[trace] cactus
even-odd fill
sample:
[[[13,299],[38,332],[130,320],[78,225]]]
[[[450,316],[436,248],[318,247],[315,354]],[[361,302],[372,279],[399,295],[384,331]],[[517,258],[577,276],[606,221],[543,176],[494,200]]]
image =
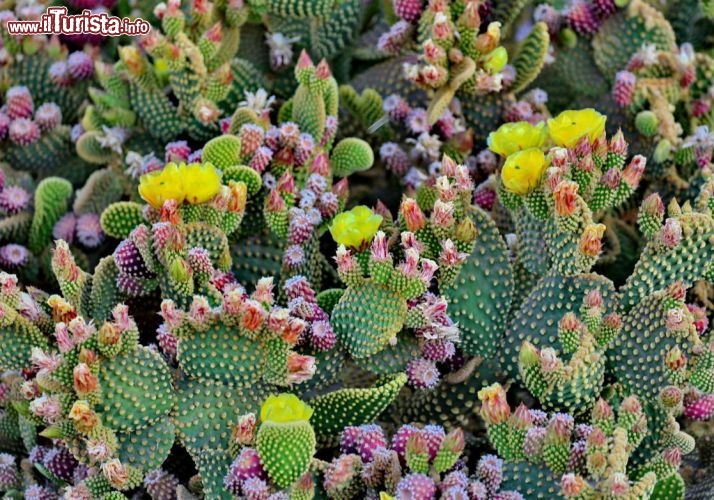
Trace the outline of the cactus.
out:
[[[53,101],[39,101],[37,94],[33,95],[28,87],[17,85],[8,89],[4,96],[5,111],[0,114],[3,131],[0,135],[3,152],[3,160],[9,163],[16,169],[37,172],[51,172],[63,167],[70,157],[71,151],[70,127],[62,123],[66,119],[62,109]]]
[[[113,69],[103,69],[102,74],[104,92],[95,92],[96,107],[89,107],[84,119],[97,127],[106,126],[102,122],[116,123],[131,119],[134,112],[149,134],[161,141],[170,141],[185,132],[195,138],[205,140],[218,133],[217,119],[221,117],[223,105],[235,106],[237,96],[253,88],[238,88],[241,79],[233,80],[232,59],[239,47],[240,27],[247,19],[249,6],[213,5],[210,12],[204,12],[204,6],[193,6],[187,13],[181,10],[179,1],[172,1],[159,12],[162,20],[162,33],[152,32],[141,39],[140,45],[150,57],[143,56],[136,45],[123,46],[120,51],[121,60]],[[130,108],[105,107],[108,103],[128,94]],[[180,106],[176,106],[162,91],[166,83]],[[128,87],[118,79],[114,75],[128,80]],[[234,70],[239,71],[241,67],[239,63]],[[163,63],[168,69],[160,69]]]
[[[597,401],[591,413],[590,424],[575,425],[572,415],[556,413],[549,417],[542,411],[535,412],[522,405],[512,413],[505,399],[505,391],[498,383],[483,389],[479,394],[482,405],[481,414],[486,422],[489,439],[505,462],[503,487],[513,487],[524,482],[528,484],[526,492],[531,498],[547,498],[559,493],[567,498],[596,498],[614,490],[627,491],[639,498],[683,498],[683,482],[677,471],[680,453],[687,453],[692,450],[669,447],[645,466],[631,471],[632,466],[628,462],[633,450],[641,443],[647,432],[647,418],[638,399],[633,396],[623,399],[616,414],[610,404],[602,398]]]

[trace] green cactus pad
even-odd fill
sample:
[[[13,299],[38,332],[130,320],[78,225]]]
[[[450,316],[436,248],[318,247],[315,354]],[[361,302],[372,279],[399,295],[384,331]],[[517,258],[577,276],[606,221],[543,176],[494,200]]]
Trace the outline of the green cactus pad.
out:
[[[545,466],[541,466],[524,462],[518,462],[506,461],[503,465],[503,475],[504,479],[501,485],[501,491],[519,491],[525,498],[532,499],[551,499],[560,497],[560,478],[554,474]]]
[[[325,128],[325,122],[328,114],[324,97],[324,93],[318,91],[314,92],[305,85],[300,85],[296,90],[292,100],[292,121],[296,123],[301,130],[311,135],[316,142],[321,141]]]
[[[173,414],[173,418],[180,441],[190,450],[196,451],[202,449],[228,449],[233,425],[237,424],[239,417],[249,412],[257,412],[264,398],[273,391],[269,386],[258,384],[237,390],[234,386],[228,386],[215,382],[201,382],[189,380],[182,383],[178,391],[176,408]]]
[[[497,129],[502,123],[502,118],[506,109],[509,98],[498,94],[488,94],[481,96],[477,99],[457,94],[458,97],[462,97],[461,101],[463,114],[466,121],[469,127],[473,128],[474,134],[474,139],[476,142],[485,143],[489,133]]]
[[[144,472],[147,472],[159,468],[166,459],[174,443],[175,431],[174,424],[170,420],[166,419],[129,433],[117,433],[118,448],[117,454],[122,463],[128,464],[138,468]]]
[[[23,317],[18,314],[12,323],[6,326],[0,326],[0,343],[3,347],[0,351],[0,371],[4,372],[10,370],[20,370],[29,366],[29,360],[32,348],[36,346],[42,348],[46,348],[48,344],[46,338],[38,328]]]
[[[114,238],[119,239],[127,238],[133,229],[137,226],[146,222],[142,214],[143,209],[143,205],[135,202],[116,202],[108,206],[101,214],[100,221],[103,231],[108,235]]]
[[[360,26],[360,20],[362,16],[360,0],[341,0],[337,2],[333,1],[334,8],[330,9],[329,15],[319,16],[310,16],[310,19],[301,19],[294,16],[285,17],[269,16],[268,23],[271,32],[281,32],[287,37],[300,37],[296,47],[305,49],[315,61],[323,58],[330,59],[338,55],[344,56],[344,50],[354,41]]]
[[[405,371],[406,367],[410,360],[420,356],[421,350],[413,335],[401,333],[397,335],[397,343],[394,345],[389,344],[382,350],[368,357],[362,358],[356,361],[359,367],[368,371],[376,375],[385,375]]]
[[[338,3],[334,0],[266,0],[268,12],[279,16],[298,18],[309,18],[329,15]]]
[[[311,421],[316,434],[321,441],[337,436],[346,426],[355,425],[360,425],[374,421],[395,399],[406,382],[407,378],[404,373],[383,378],[376,386],[369,388],[350,388],[338,390],[318,397],[308,402],[314,411]]]
[[[357,93],[351,85],[343,85],[339,87],[340,102],[340,106],[345,108],[349,112],[351,120],[347,121],[346,126],[349,126],[350,121],[355,120],[359,122],[361,129],[366,131],[374,124],[385,117],[382,98],[378,92],[371,88],[364,89],[361,94]],[[388,128],[383,127],[379,129],[382,138],[388,135]]]
[[[313,356],[317,367],[316,373],[310,379],[300,383],[299,388],[302,393],[323,392],[329,388],[333,387],[342,380],[346,356],[342,350],[337,348],[333,348],[326,351],[318,351],[306,350],[305,354]]]
[[[159,354],[139,345],[134,352],[120,355],[113,359],[103,362],[99,374],[100,384],[102,388],[103,400],[98,409],[103,414],[104,424],[119,432],[132,432],[165,419],[174,405],[175,396],[172,385],[172,379],[168,367]]]
[[[52,172],[61,167],[67,160],[71,153],[69,138],[69,127],[60,126],[40,136],[37,141],[23,146],[15,145],[8,146],[5,152],[5,160],[15,168],[37,172]]]
[[[253,283],[263,277],[270,276],[279,277],[282,262],[283,248],[283,243],[271,234],[265,235],[258,235],[242,239],[232,244],[230,250],[233,263],[232,269],[240,283]]]
[[[50,244],[52,232],[54,225],[67,210],[68,199],[73,193],[72,185],[64,179],[56,177],[49,177],[40,182],[35,193],[35,211],[30,230],[28,241],[29,248],[33,253],[38,254]]]
[[[596,274],[584,274],[568,277],[549,274],[542,278],[525,299],[509,326],[500,353],[499,359],[504,369],[512,377],[518,376],[517,358],[522,344],[526,339],[538,348],[558,343],[557,325],[567,311],[578,311],[586,294],[595,288],[601,292],[606,310],[614,310],[614,286],[610,281]]]
[[[225,489],[223,481],[232,461],[230,454],[226,451],[222,450],[215,450],[205,449],[193,454],[194,460],[198,469],[201,480],[202,489],[206,499],[226,500],[230,500],[235,497]]]
[[[22,212],[11,216],[3,217],[0,221],[0,241],[5,241],[19,243],[25,242],[32,223],[32,214],[26,212]]]
[[[247,188],[247,195],[250,197],[254,196],[259,192],[262,187],[262,179],[259,173],[250,167],[242,165],[234,165],[223,169],[223,181],[226,185],[229,181],[244,182]]]
[[[122,176],[114,170],[108,168],[95,171],[89,177],[82,188],[77,191],[73,207],[75,214],[83,214],[88,213],[101,214],[109,206],[120,199],[124,193],[123,180]]]
[[[493,19],[502,23],[502,28],[505,32],[509,29],[511,24],[516,20],[526,7],[528,0],[515,0],[507,2],[498,2],[494,4],[494,9],[492,15]]]
[[[329,315],[331,315],[333,310],[340,300],[345,291],[344,289],[333,288],[324,290],[317,294],[316,299],[319,306]]]
[[[706,274],[714,261],[714,246],[711,242],[714,237],[714,219],[708,214],[689,212],[677,217],[682,227],[682,240],[674,249],[665,251],[657,249],[655,242],[650,242],[644,249],[632,273],[628,278],[621,291],[622,299],[622,306],[626,311],[637,305],[648,295],[673,283],[678,280],[682,280],[686,285],[691,285],[698,280],[712,278]]]
[[[242,387],[253,385],[260,380],[262,373],[262,360],[266,354],[261,343],[240,336],[235,328],[219,325],[213,325],[204,331],[196,331],[186,338],[181,339],[179,343],[177,357],[182,368],[189,377],[202,381],[214,380],[231,386]]]
[[[596,97],[608,93],[610,89],[609,83],[603,76],[595,62],[592,48],[584,43],[573,48],[561,47],[555,61],[552,65],[545,67],[534,84],[546,90],[553,99],[556,106],[555,110],[566,108],[577,98],[590,97]]]
[[[516,54],[513,59],[512,64],[516,70],[516,78],[509,90],[516,93],[527,87],[538,75],[544,65],[548,50],[550,39],[545,23],[541,22],[535,24],[528,35],[523,41]]]
[[[11,67],[11,71],[9,75],[9,81],[16,85],[24,85],[28,87],[36,103],[54,102],[61,108],[65,123],[71,123],[78,118],[77,114],[85,97],[88,82],[80,81],[69,87],[58,86],[50,81],[48,77],[49,68],[54,61],[43,52],[39,52],[33,55],[24,58],[20,61],[16,61]]]
[[[145,89],[135,84],[131,84],[130,90],[131,104],[152,136],[162,141],[169,141],[180,134],[185,128],[178,116],[175,108],[166,96],[157,89]]]
[[[459,426],[473,425],[477,420],[478,391],[503,377],[497,362],[488,359],[463,381],[455,383],[443,380],[431,390],[404,390],[388,413],[390,419],[398,424],[420,423],[425,424],[438,424],[450,429]]]
[[[269,421],[261,424],[256,437],[256,447],[263,466],[271,480],[280,488],[286,488],[292,484],[307,471],[315,451],[316,443],[315,432],[308,421],[277,422]]]
[[[202,248],[208,251],[212,262],[218,269],[225,270],[230,266],[231,260],[227,237],[225,233],[215,226],[200,222],[196,222],[185,225],[186,241],[188,248],[197,247]]]
[[[116,282],[119,271],[114,260],[113,256],[107,256],[100,260],[95,269],[92,281],[92,288],[90,298],[92,317],[96,321],[103,321],[109,319],[113,308],[121,301],[119,290],[117,289]]]
[[[356,359],[372,355],[385,347],[390,339],[400,331],[406,317],[407,309],[407,304],[405,299],[383,286],[367,282],[359,287],[347,289],[333,311],[332,320],[333,327],[338,338],[352,356]]]
[[[676,337],[667,334],[665,302],[667,298],[665,294],[659,293],[644,298],[624,316],[622,332],[615,340],[610,351],[610,357],[613,373],[627,392],[655,399],[663,387],[669,385],[667,373],[664,361],[668,352],[678,344]]]
[[[202,150],[202,158],[203,162],[208,162],[217,168],[223,170],[229,167],[240,165],[241,161],[240,150],[241,152],[241,141],[237,136],[231,135],[223,135],[210,140],[206,143]]]
[[[593,43],[595,62],[608,80],[613,81],[616,73],[626,67],[631,56],[646,44],[652,44],[659,50],[670,51],[674,49],[676,45],[675,35],[670,25],[660,12],[642,0],[632,0],[627,7],[606,20],[597,32],[593,39]]]
[[[508,249],[493,220],[482,209],[474,208],[472,215],[478,234],[476,238],[474,251],[464,264],[455,283],[442,291],[449,302],[449,311],[453,320],[459,323],[461,334],[460,348],[467,354],[476,356],[489,357],[495,353],[505,330],[507,319],[507,313],[510,307],[513,285],[513,273],[508,258]]]
[[[114,157],[114,152],[110,149],[103,147],[99,140],[103,133],[97,130],[91,130],[82,134],[77,141],[76,146],[77,154],[86,162],[99,165],[108,163]]]
[[[369,169],[372,165],[374,161],[374,155],[371,148],[368,143],[360,139],[354,138],[347,138],[339,142],[334,148],[331,154],[330,159],[334,174],[341,177],[345,177],[353,173],[363,171]]]

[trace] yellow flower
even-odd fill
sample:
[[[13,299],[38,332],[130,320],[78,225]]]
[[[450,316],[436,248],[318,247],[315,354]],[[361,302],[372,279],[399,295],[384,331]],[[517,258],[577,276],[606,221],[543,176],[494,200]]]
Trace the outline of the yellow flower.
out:
[[[482,402],[497,399],[502,399],[504,392],[503,387],[498,383],[494,383],[490,385],[485,387],[484,387],[478,391],[477,396]]]
[[[380,492],[380,495],[379,500],[394,500],[394,497],[385,492]]]
[[[221,188],[221,173],[210,163],[194,163],[187,165],[181,165],[180,170],[184,188],[186,201],[191,204],[199,204],[204,203],[214,198]]]
[[[524,121],[518,122],[506,123],[494,132],[490,133],[487,140],[489,149],[493,152],[502,156],[506,157],[515,152],[531,148],[541,148],[547,139],[547,131],[543,122],[533,125]]]
[[[544,172],[547,166],[545,155],[540,149],[535,148],[531,148],[509,155],[502,169],[501,176],[504,188],[515,194],[524,195],[529,193],[537,187]]]
[[[144,200],[156,209],[160,209],[166,200],[173,199],[178,205],[185,201],[191,204],[201,204],[213,199],[220,190],[221,186],[221,173],[209,163],[178,164],[171,162],[164,167],[161,171],[157,171],[146,174],[141,177],[139,187],[139,193]]]
[[[337,215],[329,229],[333,238],[337,243],[350,248],[359,249],[372,239],[382,222],[382,216],[375,214],[366,206],[357,206],[351,210]]]
[[[165,201],[169,199],[173,199],[179,204],[183,202],[185,198],[185,192],[179,166],[172,162],[166,165],[163,170],[148,173],[141,177],[138,190],[141,197],[154,208],[160,209]]]
[[[599,113],[591,108],[580,110],[565,110],[556,117],[548,120],[548,128],[551,138],[556,145],[563,147],[571,148],[577,145],[581,138],[587,137],[591,144],[603,134],[607,117]]]
[[[277,395],[271,395],[266,399],[261,408],[260,417],[262,422],[269,422],[285,423],[303,421],[308,421],[312,415],[313,409],[294,395],[287,393]]]

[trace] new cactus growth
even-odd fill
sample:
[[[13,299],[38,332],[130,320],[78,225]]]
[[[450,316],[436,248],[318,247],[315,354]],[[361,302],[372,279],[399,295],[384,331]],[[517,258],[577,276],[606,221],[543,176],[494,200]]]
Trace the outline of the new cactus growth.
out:
[[[680,453],[685,454],[692,450],[672,447],[633,474],[628,463],[633,450],[637,448],[647,433],[647,418],[637,397],[631,396],[622,399],[617,413],[604,398],[597,401],[586,423],[576,424],[571,415],[557,412],[549,416],[540,410],[530,410],[523,405],[512,411],[506,400],[505,390],[498,383],[483,389],[479,394],[482,405],[481,413],[486,423],[489,438],[499,454],[506,462],[504,466],[505,487],[526,481],[531,483],[524,488],[529,498],[546,498],[559,494],[567,498],[597,498],[605,496],[625,494],[638,498],[659,498],[659,494],[675,498],[683,494],[683,482],[677,471]]]

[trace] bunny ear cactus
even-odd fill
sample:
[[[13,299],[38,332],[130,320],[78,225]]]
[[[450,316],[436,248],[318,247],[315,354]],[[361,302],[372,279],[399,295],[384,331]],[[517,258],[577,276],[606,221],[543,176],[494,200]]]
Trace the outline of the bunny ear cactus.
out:
[[[692,449],[668,448],[662,453],[662,458],[656,458],[640,469],[633,469],[628,462],[632,453],[640,444],[647,433],[647,418],[637,398],[633,396],[623,399],[617,412],[603,399],[597,400],[592,410],[590,424],[575,424],[573,417],[564,413],[556,413],[551,416],[540,410],[530,410],[522,405],[512,412],[507,402],[505,390],[498,383],[483,389],[479,394],[482,405],[481,414],[485,421],[490,441],[504,460],[502,489],[527,484],[523,492],[531,498],[551,498],[559,493],[567,498],[597,498],[626,492],[636,498],[683,498],[683,482],[677,471],[680,453],[688,453]]]
[[[604,21],[595,34],[592,41],[594,60],[606,78],[612,81],[616,73],[627,64],[629,58],[643,46],[649,44],[661,50],[672,50],[675,45],[675,35],[671,26],[659,11],[642,0],[631,0],[627,6]],[[622,42],[623,35],[626,36],[626,42]]]
[[[648,240],[646,245],[635,268],[622,289],[623,308],[628,311],[639,304],[647,296],[680,281],[689,286],[700,280],[710,281],[712,277],[711,259],[714,249],[711,242],[714,229],[711,204],[712,182],[704,185],[693,207],[688,201],[682,207],[673,199],[668,206],[668,217],[665,221],[664,205],[656,193],[643,202],[639,215],[640,228]]]
[[[546,221],[543,238],[549,252],[552,269],[562,275],[570,275],[588,271],[594,265],[600,253],[605,226],[594,221],[594,214],[608,208],[620,205],[635,191],[643,175],[646,159],[638,154],[627,164],[627,145],[620,131],[607,142],[604,131],[606,117],[591,109],[576,111],[567,111],[548,121],[548,134],[557,147],[550,149],[546,154],[541,151],[546,139],[544,125],[534,126],[524,122],[504,125],[489,136],[490,149],[507,158],[502,168],[499,191],[501,202],[512,211],[523,207],[534,220]],[[524,236],[518,241],[530,241]]]
[[[261,411],[261,423],[256,436],[256,449],[269,477],[277,486],[284,488],[290,485],[306,472],[314,454],[316,444],[314,431],[309,422],[313,410],[295,396],[288,393],[276,396],[271,396],[263,404]]]
[[[714,61],[708,55],[695,52],[691,44],[686,43],[675,49],[643,48],[632,56],[625,68],[617,73],[613,85],[612,94],[616,104],[627,111],[638,132],[654,144],[653,156],[661,171],[661,176],[667,181],[657,188],[661,192],[673,191],[679,195],[684,194],[692,198],[708,175],[712,152],[708,131],[713,126],[711,110],[712,99],[708,91],[714,81],[712,71]]]
[[[591,409],[602,390],[605,372],[605,353],[608,346],[619,334],[622,327],[622,320],[617,313],[605,314],[603,300],[598,289],[594,289],[587,294],[581,307],[581,319],[573,312],[566,313],[558,324],[558,334],[560,353],[551,347],[537,348],[527,341],[522,344],[518,360],[520,375],[526,386],[545,408],[554,409],[575,415],[587,412]]]
[[[227,286],[221,297],[211,297],[212,301],[218,301],[218,306],[211,306],[207,297],[195,295],[187,312],[181,311],[171,300],[164,300],[162,307],[165,331],[179,340],[176,355],[180,365],[189,377],[201,381],[214,381],[241,387],[247,387],[262,382],[279,386],[288,386],[308,380],[315,372],[315,361],[313,357],[299,354],[293,350],[299,338],[308,337],[318,351],[331,349],[330,339],[317,337],[326,316],[317,305],[308,301],[312,293],[309,286],[304,287],[305,295],[294,295],[294,309],[277,307],[274,303],[272,279],[259,280],[254,294],[248,295],[239,285]],[[307,310],[311,311],[303,319],[298,315]]]
[[[460,428],[456,428],[447,433],[445,429],[437,425],[420,426],[409,424],[397,428],[390,440],[384,430],[376,425],[349,426],[344,429],[340,442],[340,455],[325,468],[323,486],[329,498],[352,498],[378,496],[384,499],[420,495],[430,498],[468,497],[470,492],[484,498],[523,498],[516,490],[507,491],[501,487],[502,476],[500,472],[503,461],[492,455],[482,456],[471,476],[462,457],[465,446],[465,432]],[[442,492],[441,497],[436,496],[438,491]]]
[[[238,109],[232,118],[228,134],[216,138],[208,142],[202,152],[203,161],[210,161],[223,170],[224,178],[243,180],[248,186],[251,194],[257,193],[263,184],[267,189],[261,212],[257,217],[249,217],[258,226],[254,234],[261,230],[261,220],[274,236],[287,243],[282,261],[281,278],[284,281],[295,275],[304,274],[315,284],[320,284],[325,262],[317,251],[318,239],[326,230],[334,216],[343,208],[347,195],[347,180],[335,182],[333,175],[345,177],[355,172],[369,168],[374,160],[372,150],[366,142],[355,138],[345,138],[333,147],[337,126],[338,87],[324,59],[316,67],[304,51],[295,70],[298,87],[293,97],[283,105],[278,113],[280,125],[270,124],[269,108],[274,100],[263,90],[249,96],[243,106]],[[252,201],[247,210],[261,211],[260,205]]]
[[[74,122],[82,103],[86,97],[87,90],[94,75],[93,60],[89,51],[78,50],[71,53],[57,38],[44,35],[10,35],[9,30],[4,29],[1,36],[4,56],[2,68],[0,68],[0,78],[10,86],[26,86],[38,104],[52,102],[57,104],[67,122]],[[3,10],[3,22],[18,20],[36,20],[43,12],[38,10],[38,6],[26,7],[15,5],[15,11]]]
[[[230,266],[227,236],[237,230],[243,218],[247,197],[247,188],[244,182],[228,181],[227,185],[221,184],[221,173],[210,163],[178,164],[171,162],[161,170],[146,174],[140,178],[139,192],[149,205],[142,214],[154,225],[139,224],[115,250],[114,257],[120,272],[117,281],[120,289],[132,296],[146,295],[159,285],[167,296],[187,305],[192,294],[206,286],[216,270],[227,270]],[[134,205],[120,202],[105,209],[102,220],[109,234],[123,234],[139,215],[130,210]]]
[[[232,88],[233,78],[231,60],[238,50],[241,25],[247,20],[249,5],[234,6],[224,2],[213,5],[193,4],[187,13],[181,9],[179,0],[163,5],[159,12],[162,22],[162,33],[152,31],[141,39],[140,45],[149,57],[144,56],[135,45],[123,46],[119,52],[121,60],[117,65],[118,72],[129,81],[129,96],[132,110],[136,113],[149,134],[162,141],[168,141],[185,132],[197,139],[207,139],[218,131],[217,121],[221,114],[221,106],[242,93],[243,89]],[[162,91],[166,83],[180,105],[176,106]]]
[[[322,2],[301,1],[297,2],[276,2],[275,6],[268,4],[268,14],[263,17],[265,31],[262,43],[268,46],[259,48],[249,46],[254,51],[267,49],[267,65],[275,74],[275,90],[283,95],[288,94],[295,87],[288,77],[295,54],[299,54],[301,50],[306,50],[314,59],[350,60],[350,47],[356,40],[366,17],[372,13],[369,8],[357,0],[335,1],[330,0]],[[285,4],[295,4],[287,8]]]
[[[665,386],[677,386],[686,391],[690,386],[706,394],[714,392],[712,364],[713,355],[711,346],[702,341],[694,323],[694,316],[685,303],[686,288],[680,281],[665,289],[646,296],[623,317],[623,335],[613,344],[613,371],[627,390],[645,394],[654,399]]]
[[[459,6],[457,2],[431,2],[420,15],[402,12],[409,20],[402,19],[380,38],[378,48],[388,53],[397,54],[415,33],[420,45],[422,63],[408,65],[404,72],[410,81],[435,93],[431,101],[428,114],[430,123],[434,123],[459,89],[466,95],[474,96],[499,91],[501,87],[502,71],[508,60],[506,49],[500,45],[500,23],[494,21],[480,34],[482,22],[477,1],[469,1]]]
[[[431,94],[427,115],[429,124],[434,124],[456,96],[460,98],[467,123],[474,131],[475,140],[482,141],[490,130],[502,122],[509,104],[515,100],[511,94],[521,91],[535,78],[545,62],[549,43],[548,32],[544,23],[536,23],[518,49],[511,65],[507,65],[509,57],[505,47],[501,45],[501,31],[507,30],[521,9],[518,2],[498,3],[491,14],[483,3],[471,0],[464,2],[431,2],[424,8],[412,9],[406,8],[396,13],[401,19],[379,38],[378,49],[390,55],[396,55],[418,44],[419,60],[391,61],[382,64],[404,64],[407,79]]]
[[[99,87],[89,89],[90,105],[86,107],[80,123],[82,131],[76,139],[76,150],[78,155],[87,162],[94,164],[118,163],[122,160],[125,149],[137,149],[143,152],[148,152],[159,146],[152,138],[150,131],[144,138],[141,134],[136,133],[140,126],[137,119],[137,112],[132,109],[130,101],[130,84],[115,67],[98,61],[95,65]],[[120,138],[118,131],[126,131]],[[121,140],[112,140],[115,137]]]
[[[32,95],[29,87],[17,85],[7,89],[3,101],[4,107],[0,114],[0,142],[3,152],[3,159],[17,169],[39,172],[55,171],[64,165],[69,159],[71,149],[70,128],[63,124],[63,110],[53,101],[39,101],[37,97]]]
[[[464,261],[472,249],[476,235],[473,222],[468,218],[468,200],[473,185],[464,168],[446,157],[442,163],[442,174],[433,186],[426,187],[417,199],[406,198],[401,205],[397,233],[392,240],[400,239],[405,261],[395,266],[389,244],[397,248],[386,235],[387,230],[392,231],[380,215],[375,214],[366,207],[358,207],[337,217],[331,227],[332,236],[340,246],[337,253],[338,274],[348,287],[332,311],[332,316],[337,336],[356,360],[377,354],[397,339],[396,334],[405,327],[423,332],[427,339],[431,337],[452,347],[458,331],[448,317],[436,312],[444,307],[443,299],[426,292],[439,267],[438,281],[447,285],[454,281]],[[421,368],[414,366],[413,383],[426,383],[430,388],[439,378],[429,377],[419,382],[417,374],[436,373],[425,365]],[[428,219],[417,201],[421,195],[431,214]],[[369,308],[380,311],[380,315],[366,314]],[[355,327],[355,318],[368,322]],[[424,350],[434,348],[426,341]],[[383,224],[384,232],[377,229]]]
[[[25,384],[24,396],[14,407],[36,425],[46,426],[41,435],[64,441],[75,458],[87,464],[96,466],[101,472],[94,480],[106,485],[107,489],[130,490],[139,484],[144,473],[155,468],[163,462],[173,443],[173,426],[165,420],[173,406],[174,398],[170,373],[164,361],[154,352],[137,344],[139,332],[125,305],[114,306],[110,319],[97,325],[82,315],[82,310],[71,303],[76,297],[76,291],[87,282],[70,263],[56,257],[56,267],[63,290],[75,297],[72,301],[56,295],[47,298],[47,307],[53,321],[47,325],[43,320],[40,305],[32,320],[42,329],[53,328],[54,343],[36,341],[26,368],[31,368],[32,376]],[[60,246],[56,252],[67,252]]]

